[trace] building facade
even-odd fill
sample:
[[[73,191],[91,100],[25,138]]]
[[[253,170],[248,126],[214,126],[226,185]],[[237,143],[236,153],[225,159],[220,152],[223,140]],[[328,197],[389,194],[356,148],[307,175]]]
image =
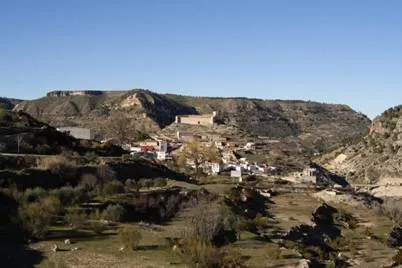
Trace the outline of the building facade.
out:
[[[199,115],[177,115],[175,121],[176,124],[187,124],[196,125],[213,126],[215,123],[216,112],[211,113],[213,114]]]
[[[95,139],[95,135],[93,131],[91,129],[79,127],[60,127],[56,129],[58,130],[58,131],[66,133],[73,137],[77,139],[81,139],[90,140]]]

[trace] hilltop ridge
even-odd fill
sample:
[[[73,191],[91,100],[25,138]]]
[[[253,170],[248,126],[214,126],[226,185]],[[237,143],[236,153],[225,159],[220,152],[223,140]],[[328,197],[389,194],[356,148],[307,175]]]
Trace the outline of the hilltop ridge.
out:
[[[124,114],[129,127],[145,132],[156,133],[173,123],[176,115],[195,114],[201,114],[217,112],[217,122],[246,132],[255,137],[260,136],[279,139],[292,137],[298,139],[301,146],[317,151],[322,151],[330,147],[338,145],[347,139],[352,139],[364,133],[370,125],[370,120],[362,114],[356,112],[347,105],[327,104],[308,101],[274,100],[251,99],[245,98],[223,98],[183,96],[171,94],[159,94],[148,90],[137,89],[128,91],[105,91],[101,92],[81,91],[74,94],[70,91],[61,91],[49,93],[51,95],[36,100],[24,101],[15,106],[15,110],[25,111],[34,117],[46,122],[53,126],[85,126],[105,135],[111,135],[108,125],[116,114]]]

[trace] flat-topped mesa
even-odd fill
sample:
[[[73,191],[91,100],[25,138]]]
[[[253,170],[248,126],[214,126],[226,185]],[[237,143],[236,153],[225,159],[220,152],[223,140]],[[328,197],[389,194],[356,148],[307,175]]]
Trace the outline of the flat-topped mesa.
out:
[[[47,96],[49,97],[53,97],[72,96],[96,96],[101,95],[105,92],[98,90],[55,90],[47,93]]]
[[[198,125],[213,126],[215,123],[216,112],[215,111],[211,114],[195,115],[177,115],[175,119],[175,123],[177,124],[181,123],[185,124]]]

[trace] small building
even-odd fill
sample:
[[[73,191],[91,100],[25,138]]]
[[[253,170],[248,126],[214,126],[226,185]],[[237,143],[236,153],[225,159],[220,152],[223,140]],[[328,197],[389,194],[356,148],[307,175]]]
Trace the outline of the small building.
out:
[[[168,150],[168,143],[166,142],[159,142],[159,152],[165,152],[165,154]]]
[[[233,178],[238,179],[239,183],[240,182],[244,181],[242,179],[242,171],[240,170],[232,170],[230,173],[230,177]]]
[[[129,150],[132,152],[138,152],[136,153],[141,152],[141,147],[138,147],[130,146]]]
[[[316,184],[317,182],[317,169],[313,168],[307,168],[300,172],[296,172],[292,174],[294,175],[283,179],[288,180],[293,182],[302,183],[309,183]]]
[[[60,132],[66,133],[71,136],[77,139],[80,139],[91,140],[95,139],[95,135],[93,131],[92,130],[88,128],[78,127],[59,127],[56,129]]]
[[[156,152],[156,157],[158,160],[165,161],[167,158],[167,153],[165,152],[160,151]]]
[[[145,140],[140,142],[139,144],[141,147],[146,146],[158,147],[158,142],[154,140],[148,139],[150,140]]]
[[[219,163],[212,163],[211,166],[211,170],[212,174],[218,174],[223,171],[223,168],[221,164]]]

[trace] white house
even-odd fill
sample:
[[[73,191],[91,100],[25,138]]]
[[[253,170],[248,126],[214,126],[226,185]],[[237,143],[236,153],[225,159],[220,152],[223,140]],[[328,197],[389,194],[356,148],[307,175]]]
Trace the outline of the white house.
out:
[[[242,182],[242,171],[240,170],[232,170],[230,174],[231,178],[235,178],[238,179],[239,182]]]
[[[162,161],[166,160],[167,156],[167,153],[166,152],[158,151],[157,153],[156,151],[157,158],[158,160],[162,160]]]
[[[211,166],[211,170],[212,174],[216,174],[220,173],[223,169],[222,165],[219,163],[212,163]]]

